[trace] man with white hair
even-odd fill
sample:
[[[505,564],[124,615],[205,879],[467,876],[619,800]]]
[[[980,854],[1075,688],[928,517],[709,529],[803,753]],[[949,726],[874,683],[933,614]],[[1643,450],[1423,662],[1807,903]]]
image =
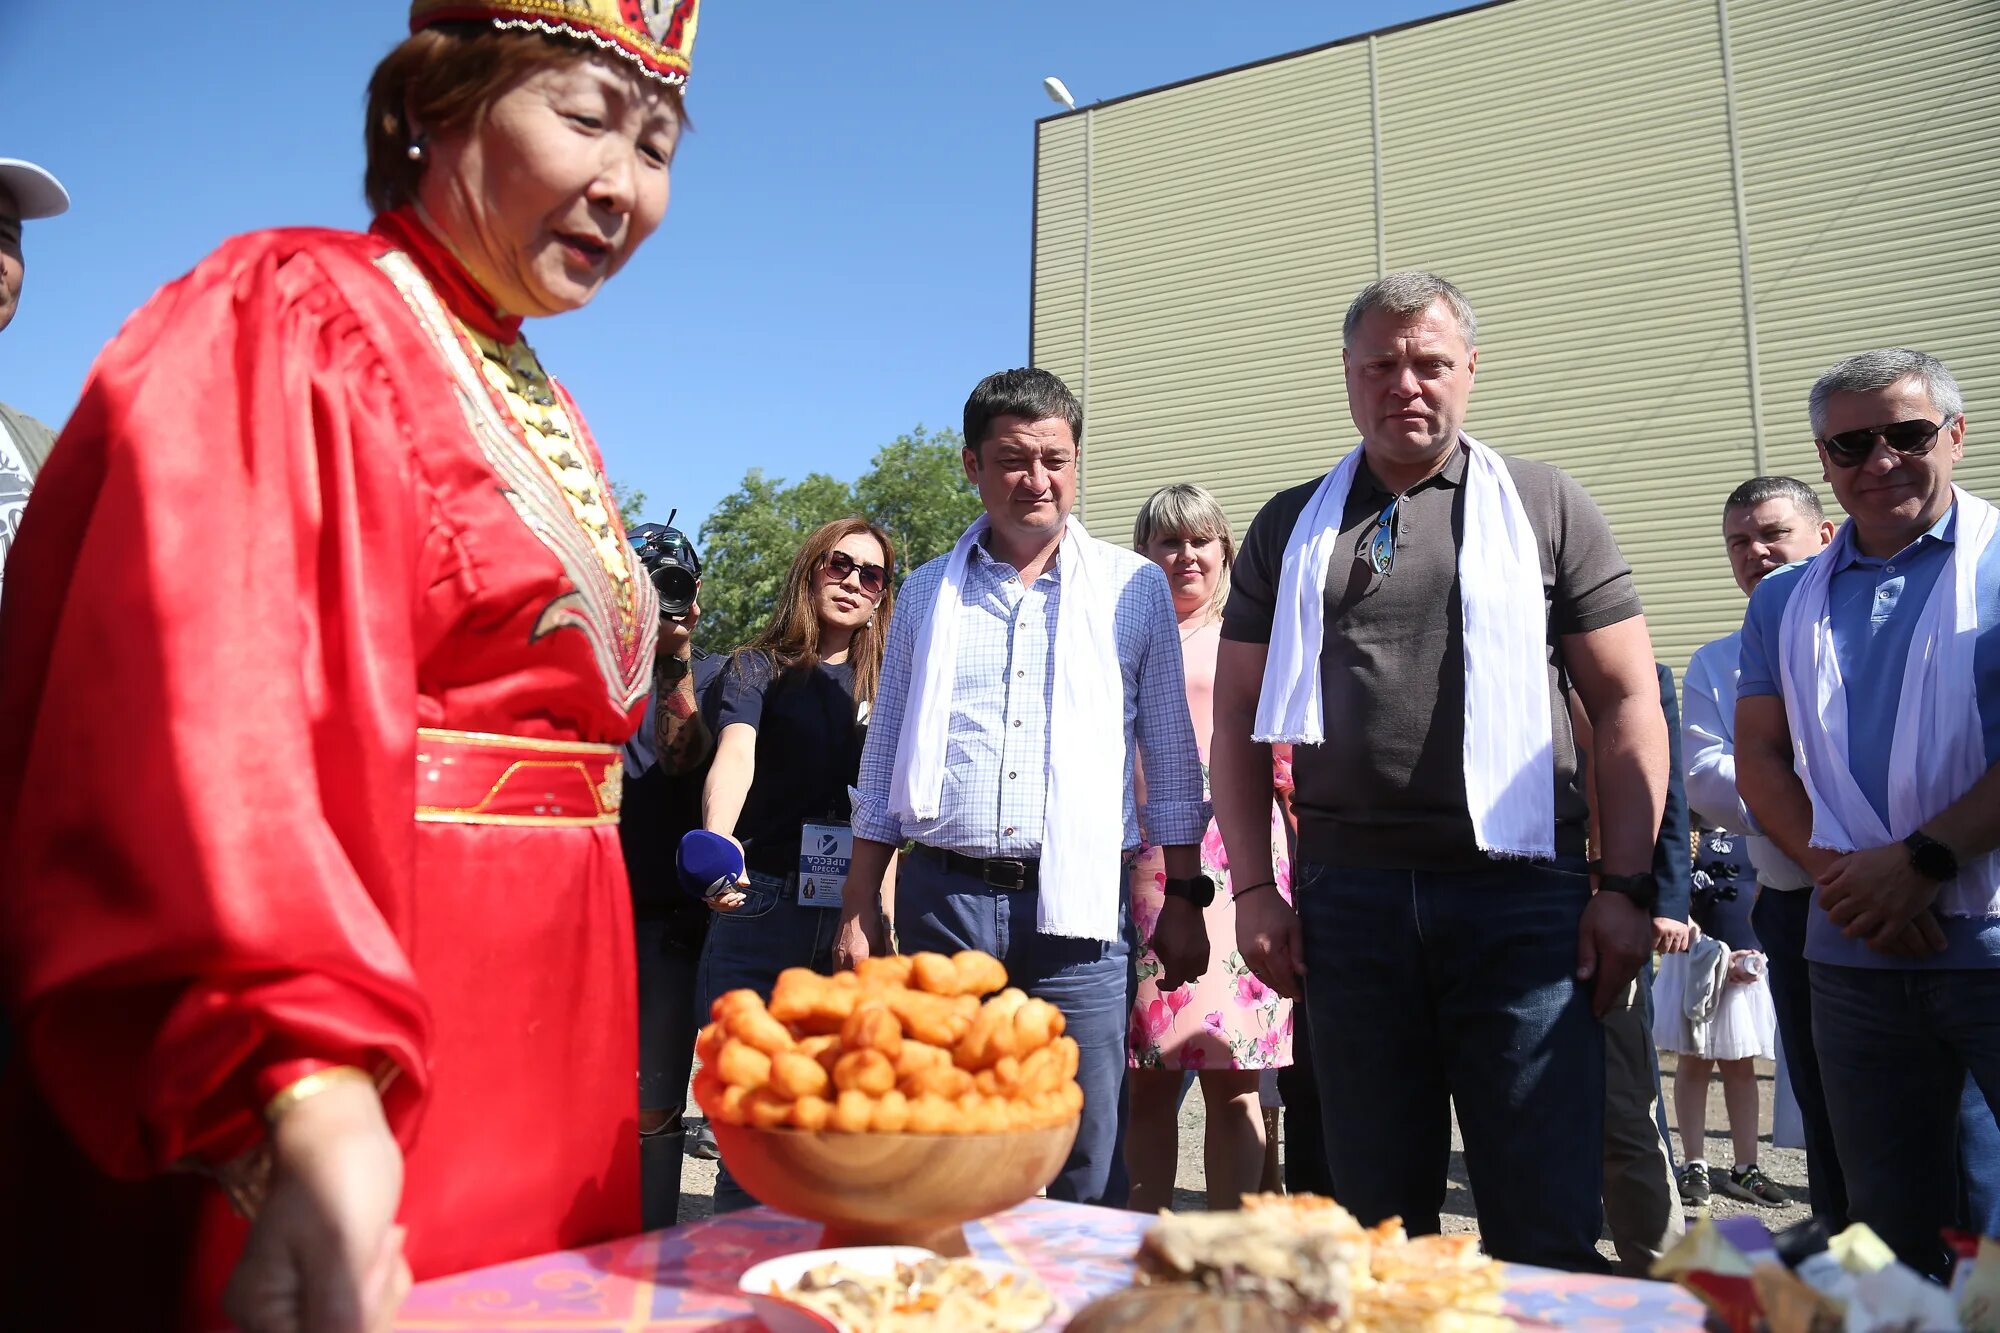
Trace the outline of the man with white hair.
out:
[[[1765,834],[1812,878],[1817,890],[1806,932],[1814,1042],[1852,1219],[1869,1224],[1912,1267],[1942,1277],[1950,1261],[1939,1231],[1958,1214],[1959,1104],[1968,1072],[1992,1103],[2000,1087],[2000,795],[2000,511],[1951,482],[1967,433],[1959,388],[1944,364],[1924,353],[1898,347],[1850,356],[1823,374],[1810,391],[1809,413],[1826,478],[1849,518],[1829,548],[1811,560],[1766,575],[1753,592],[1744,626],[1735,724],[1737,787]]]
[[[23,221],[54,217],[68,210],[68,195],[56,178],[38,165],[18,159],[0,157],[0,331],[5,329],[17,313],[24,279]],[[26,505],[32,482],[54,445],[55,435],[47,426],[0,401],[0,568],[4,563]]]

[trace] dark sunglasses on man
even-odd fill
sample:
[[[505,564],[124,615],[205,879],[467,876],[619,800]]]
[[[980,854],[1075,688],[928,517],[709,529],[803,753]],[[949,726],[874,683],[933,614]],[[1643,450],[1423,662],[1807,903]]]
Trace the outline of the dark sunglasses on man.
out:
[[[859,574],[858,582],[863,592],[872,597],[880,595],[886,586],[887,573],[883,566],[870,563],[861,565],[846,553],[836,550],[828,553],[823,559],[821,567],[829,576],[831,582],[844,583],[850,575]]]
[[[1942,422],[1932,422],[1926,419],[1909,420],[1843,432],[1817,440],[1831,463],[1847,470],[1862,465],[1872,454],[1878,442],[1885,443],[1893,450],[1906,457],[1918,457],[1929,453],[1934,447],[1938,436],[1952,418],[1947,416]]]

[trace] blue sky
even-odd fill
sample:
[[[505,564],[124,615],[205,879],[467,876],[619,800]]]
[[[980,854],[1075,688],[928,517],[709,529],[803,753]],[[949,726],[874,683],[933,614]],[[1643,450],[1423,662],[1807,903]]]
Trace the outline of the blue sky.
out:
[[[1044,74],[1060,75],[1083,104],[1461,6],[1424,0],[1277,0],[1222,6],[1152,0],[887,0],[838,5],[789,0],[710,0],[703,7],[689,103],[697,128],[680,151],[665,226],[589,309],[527,328],[545,363],[572,388],[603,446],[611,476],[647,491],[654,519],[676,504],[694,524],[755,465],[784,478],[819,470],[852,479],[879,446],[915,425],[955,425],[966,393],[981,375],[1026,359],[1034,120],[1055,110],[1039,87]],[[56,425],[67,415],[96,352],[130,311],[231,233],[290,223],[362,227],[360,109],[368,73],[405,30],[407,6],[394,0],[216,0],[75,22],[79,7],[0,0],[0,153],[49,166],[73,193],[71,213],[26,228],[27,283],[20,314],[0,338],[0,399]]]

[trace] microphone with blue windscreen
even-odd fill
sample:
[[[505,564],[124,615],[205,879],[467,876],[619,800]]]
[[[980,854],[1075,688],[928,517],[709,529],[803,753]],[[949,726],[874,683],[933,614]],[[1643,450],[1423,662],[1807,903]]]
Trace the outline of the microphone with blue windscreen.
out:
[[[746,873],[743,853],[733,841],[723,835],[705,830],[695,830],[686,834],[680,842],[676,858],[678,875],[685,890],[705,901],[739,889]]]

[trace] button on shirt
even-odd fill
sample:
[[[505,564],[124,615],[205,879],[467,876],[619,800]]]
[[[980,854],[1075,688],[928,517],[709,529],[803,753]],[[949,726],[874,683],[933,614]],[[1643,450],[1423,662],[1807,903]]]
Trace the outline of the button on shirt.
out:
[[[852,823],[857,836],[894,845],[907,839],[972,856],[1031,858],[1041,854],[1050,746],[1047,726],[1054,699],[1055,636],[1062,595],[1062,551],[1033,586],[1023,586],[1016,571],[975,544],[966,568],[962,613],[940,814],[930,822],[903,823],[889,812],[889,792],[915,661],[948,557],[936,559],[911,574],[898,596],[862,761]],[[1140,813],[1132,779],[1135,745],[1148,773],[1144,821],[1150,841],[1162,845],[1197,844],[1210,817],[1188,705],[1175,616],[1165,576],[1138,554],[1100,546],[1119,591],[1115,616],[1116,647],[1124,686],[1124,847],[1139,846]]]
[[[1685,788],[1689,805],[1707,824],[1746,835],[1748,854],[1760,884],[1778,890],[1790,891],[1810,887],[1811,878],[1764,835],[1737,790],[1734,760],[1734,716],[1739,677],[1742,635],[1740,630],[1704,645],[1693,654],[1683,683],[1682,742],[1686,765]]]
[[[1886,824],[1888,820],[1888,774],[1904,671],[1918,618],[1955,550],[1955,504],[1929,531],[1887,560],[1868,557],[1850,546],[1829,580],[1828,600],[1834,649],[1842,674],[1848,708],[1850,768],[1860,789]],[[1812,961],[1852,966],[1908,968],[2000,967],[2000,919],[1940,918],[1948,944],[1946,951],[1922,960],[1893,959],[1841,934],[1815,902],[1808,930],[1806,957]],[[1801,562],[1770,573],[1754,590],[1743,629],[1739,697],[1783,696],[1779,670],[1782,617],[1806,566]],[[1978,570],[1978,636],[1974,654],[1974,684],[1988,766],[2000,762],[2000,541],[1985,551]]]

